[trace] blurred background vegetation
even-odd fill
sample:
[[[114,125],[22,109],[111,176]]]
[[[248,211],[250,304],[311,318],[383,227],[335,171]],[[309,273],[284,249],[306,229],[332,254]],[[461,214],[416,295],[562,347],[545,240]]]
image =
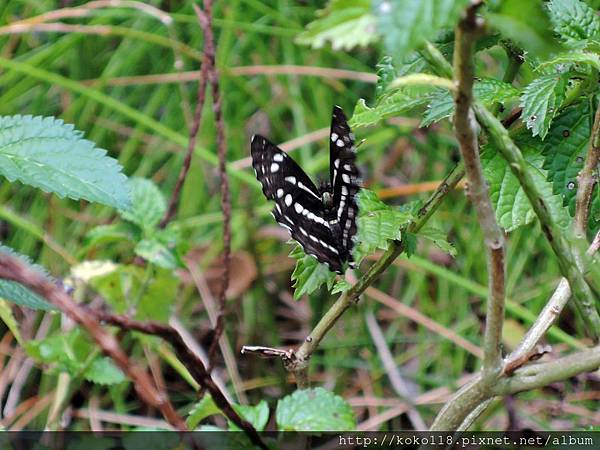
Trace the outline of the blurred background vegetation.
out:
[[[325,289],[294,302],[290,276],[293,266],[286,233],[275,224],[248,163],[250,135],[261,133],[280,143],[293,140],[294,157],[310,174],[324,174],[328,167],[327,138],[333,104],[340,105],[350,117],[359,98],[374,99],[375,65],[384,54],[377,44],[345,50],[328,44],[316,49],[297,40],[324,1],[234,0],[215,4],[215,25],[228,154],[231,163],[233,262],[226,328],[231,354],[218,362],[216,373],[236,402],[254,404],[264,399],[272,406],[295,386],[278,362],[238,354],[242,345],[296,346],[334,300]],[[152,179],[168,199],[181,166],[196,98],[196,76],[186,74],[200,66],[202,38],[190,1],[149,1],[173,20],[137,8],[96,8],[83,18],[65,18],[60,22],[71,26],[60,30],[30,29],[21,33],[6,27],[12,22],[87,2],[22,0],[0,3],[0,115],[28,114],[59,117],[82,131],[123,165],[127,176]],[[485,308],[486,272],[481,235],[473,211],[461,189],[447,197],[432,220],[456,249],[455,258],[423,240],[411,258],[401,257],[374,285],[383,295],[367,295],[338,322],[312,360],[311,381],[336,392],[353,406],[361,430],[411,428],[386,373],[366,317],[373,312],[395,359],[427,424],[467,374],[477,369]],[[64,335],[70,326],[59,315],[12,307],[13,325],[7,312],[0,342],[0,425],[14,429],[89,429],[91,421],[107,428],[154,427],[160,415],[141,406],[127,380],[91,380],[83,374],[77,352],[43,362],[38,353],[41,345],[56,350],[48,339]],[[33,258],[57,277],[65,277],[73,265],[85,260],[106,260],[134,264],[133,242],[118,240],[95,241],[87,234],[100,225],[109,225],[118,217],[111,208],[59,198],[19,184],[5,182],[0,185],[0,233],[3,243]],[[209,290],[200,296],[188,272],[180,271],[181,281],[158,293],[155,300],[169,310],[202,343],[210,337],[207,297],[217,292],[222,234],[213,111],[207,101],[192,167],[184,187],[175,224],[189,248],[188,259],[206,281]],[[356,129],[357,139],[365,139],[358,156],[368,186],[394,206],[426,198],[436,182],[442,179],[460,158],[449,121],[420,129],[420,113],[392,119],[377,127]],[[600,381],[596,375],[583,375],[574,380],[495,402],[476,423],[475,429],[533,428],[570,429],[599,424]],[[504,348],[512,348],[544,305],[560,277],[556,261],[536,222],[510,233],[507,250],[507,316]],[[166,385],[177,408],[186,413],[197,400],[193,386],[181,374],[181,365],[167,347],[156,340],[130,335],[120,337],[129,354],[146,364],[157,381]],[[580,344],[573,336],[582,336],[580,321],[568,310],[560,317],[561,332],[547,338],[559,353]],[[501,80],[508,61],[503,50],[497,46],[478,56],[478,71]],[[514,84],[521,87],[531,80],[531,70],[524,66]],[[37,339],[37,346],[19,346],[14,337],[15,325],[25,340]],[[95,297],[89,292],[80,298],[92,303]],[[157,278],[158,269],[145,280]]]

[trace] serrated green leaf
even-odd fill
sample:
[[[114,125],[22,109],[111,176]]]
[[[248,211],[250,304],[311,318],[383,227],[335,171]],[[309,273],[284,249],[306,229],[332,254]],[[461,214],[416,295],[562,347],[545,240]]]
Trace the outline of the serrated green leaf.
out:
[[[127,223],[117,223],[113,224],[96,226],[88,231],[85,236],[85,247],[87,248],[110,242],[125,241],[130,241],[135,239],[135,226]]]
[[[500,32],[503,37],[515,42],[535,57],[540,57],[557,51],[560,47],[550,31],[550,22],[548,16],[541,0],[505,0],[498,3],[499,7],[492,8],[485,14],[486,20],[491,26]]]
[[[156,185],[150,180],[136,177],[129,181],[131,192],[132,206],[127,210],[121,210],[119,213],[123,219],[134,223],[143,229],[152,229],[158,224],[165,213],[166,209],[166,203],[163,195]]]
[[[85,379],[93,383],[103,385],[111,385],[120,383],[126,381],[127,379],[121,370],[114,364],[110,358],[106,357],[98,357],[88,366],[83,375]]]
[[[377,41],[378,37],[375,32],[375,19],[370,10],[370,0],[330,0],[326,8],[317,12],[319,18],[308,24],[305,31],[297,36],[296,43],[310,45],[314,48],[322,48],[327,42],[331,43],[333,49],[340,49],[349,50],[356,47],[363,47]]]
[[[85,368],[89,361],[88,360],[93,351],[92,345],[89,339],[83,333],[80,328],[74,328],[67,332],[58,331],[54,334],[40,340],[32,340],[26,343],[26,347],[27,353],[36,360],[42,363],[51,365],[57,370],[68,373],[73,376],[79,376],[81,370]]]
[[[300,248],[300,253],[298,253],[298,249],[294,249],[290,256],[298,258],[293,272],[291,278],[294,283],[293,286],[295,290],[294,297],[297,300],[305,294],[309,295],[325,283],[328,289],[331,289],[335,280],[335,273],[330,271],[327,265],[319,262],[313,255],[305,255]]]
[[[140,267],[129,265],[119,265],[117,269],[105,275],[94,277],[89,282],[92,287],[99,292],[102,296],[116,313],[121,314],[135,306],[131,302],[136,299],[141,288],[144,277],[144,270]]]
[[[116,160],[107,156],[106,151],[96,148],[93,142],[83,139],[83,134],[59,119],[16,115],[0,117],[0,173],[12,182],[18,181],[57,195],[74,199],[83,199],[122,209],[128,209],[130,205],[129,191],[126,178],[121,167]]]
[[[569,213],[573,216],[575,211],[577,184],[577,176],[582,168],[588,150],[591,131],[592,112],[588,100],[567,108],[556,118],[542,146],[545,158],[544,169],[548,169],[548,180],[553,182],[553,192],[561,195],[565,204],[569,208]],[[600,225],[595,217],[600,209],[600,198],[596,194],[592,199],[590,222],[590,229],[594,233]]]
[[[581,41],[600,38],[600,20],[594,10],[583,2],[578,0],[552,0],[547,4],[551,22],[555,31],[570,45],[578,46]]]
[[[276,412],[276,423],[280,431],[338,431],[351,430],[356,427],[356,421],[352,408],[343,398],[321,387],[310,389],[298,390],[278,401]]]
[[[447,233],[441,229],[437,228],[430,224],[427,224],[421,228],[418,233],[418,236],[422,237],[431,241],[441,250],[446,253],[452,256],[456,256],[456,248],[452,244],[447,241]]]
[[[560,73],[550,74],[539,77],[526,86],[521,97],[522,115],[522,119],[531,131],[533,136],[539,135],[542,140],[545,137],[552,121],[558,110],[564,100],[567,87],[568,73]]]
[[[509,232],[534,220],[536,216],[526,195],[522,189],[517,179],[506,162],[492,144],[488,144],[484,149],[481,158],[486,179],[489,183],[490,197],[494,206],[499,225]],[[563,228],[567,228],[571,222],[568,212],[563,206],[561,197],[553,194],[551,183],[546,180],[546,172],[542,169],[543,159],[540,149],[521,142],[518,144],[528,164],[528,169],[541,195],[546,199],[549,211],[558,225]]]
[[[384,56],[376,66],[376,73],[378,78],[375,91],[375,95],[376,99],[380,97],[387,89],[390,82],[396,78],[396,72],[390,56]]]
[[[587,65],[597,70],[600,70],[600,58],[597,54],[589,52],[571,50],[571,51],[562,53],[553,57],[553,58],[539,65],[538,68],[543,69],[547,67],[562,64],[570,64]]]
[[[428,102],[431,94],[435,88],[430,86],[407,86],[402,88],[389,90],[382,94],[373,108],[367,106],[364,99],[359,99],[356,106],[352,117],[348,123],[352,128],[356,128],[375,125],[384,120],[402,115],[407,113],[418,107],[423,106]]]
[[[376,194],[372,191],[365,189],[361,189],[358,198],[359,206],[358,229],[358,238],[357,236],[358,247],[357,251],[360,256],[356,258],[358,262],[363,257],[378,249],[387,250],[389,241],[399,239],[401,235],[401,227],[407,224],[413,219],[413,215],[408,211],[402,211],[394,209],[379,200]]]
[[[496,103],[505,103],[519,97],[520,91],[510,84],[495,79],[487,78],[483,78],[475,83],[473,89],[475,97],[487,106],[490,106]],[[438,90],[432,97],[421,123],[421,127],[425,127],[435,122],[451,116],[454,112],[454,101],[451,94],[445,90]]]
[[[172,250],[168,248],[165,244],[156,240],[144,239],[137,244],[134,250],[136,254],[159,267],[169,269],[174,269],[178,267],[178,263],[177,258]]]
[[[257,405],[240,405],[234,404],[233,407],[240,416],[252,424],[257,431],[263,431],[268,421],[270,413],[268,405],[265,400],[261,400]],[[239,427],[232,422],[228,420],[229,430],[232,431],[242,431]]]
[[[420,46],[425,40],[434,38],[441,29],[445,27],[453,28],[461,12],[468,5],[468,0],[407,0],[403,1],[375,0],[373,4],[373,13],[377,19],[377,29],[383,38],[387,53],[392,55],[395,61],[402,61],[414,49]]]
[[[352,285],[344,279],[340,279],[334,286],[331,293],[333,294],[345,292],[350,289]]]
[[[209,394],[205,394],[200,401],[196,403],[190,412],[186,421],[187,426],[191,430],[195,430],[200,422],[207,417],[217,414],[221,414],[221,412],[214,402],[213,397]]]
[[[18,305],[27,307],[31,309],[38,310],[52,311],[57,309],[36,293],[18,283],[13,281],[0,279],[0,297]],[[26,264],[41,274],[48,280],[53,282],[55,281],[44,268],[32,262],[30,258],[15,251],[11,248],[0,244],[0,252],[6,253],[11,256],[17,257]]]

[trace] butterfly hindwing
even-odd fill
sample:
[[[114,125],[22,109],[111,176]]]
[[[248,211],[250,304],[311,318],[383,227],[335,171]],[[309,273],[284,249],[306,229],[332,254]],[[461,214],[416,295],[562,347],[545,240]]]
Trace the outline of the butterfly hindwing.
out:
[[[263,192],[267,198],[275,201],[276,205],[273,214],[278,223],[289,231],[292,237],[301,244],[305,252],[316,257],[319,262],[327,263],[332,271],[341,272],[343,261],[340,257],[339,239],[332,232],[331,227],[326,219],[326,215],[320,193],[308,176],[292,158],[264,137],[258,135],[253,137],[251,145],[252,159],[257,178],[262,185]]]
[[[330,174],[333,193],[333,201],[339,226],[340,242],[343,253],[342,257],[352,261],[353,238],[357,231],[358,206],[356,197],[360,188],[360,173],[356,165],[356,153],[355,138],[347,122],[345,115],[340,107],[336,106],[333,109],[330,136]]]

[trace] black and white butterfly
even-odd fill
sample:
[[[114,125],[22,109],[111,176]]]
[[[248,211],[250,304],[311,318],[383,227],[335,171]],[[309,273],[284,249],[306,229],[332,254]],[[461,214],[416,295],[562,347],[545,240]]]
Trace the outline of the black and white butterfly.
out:
[[[252,138],[251,148],[253,168],[267,198],[276,202],[273,216],[279,224],[288,230],[293,238],[300,243],[306,253],[315,256],[319,262],[327,264],[330,269],[341,274],[346,261],[353,267],[352,249],[354,244],[353,239],[357,231],[358,206],[356,197],[360,187],[360,175],[355,163],[356,155],[355,138],[349,127],[344,112],[337,105],[333,109],[329,143],[330,147],[330,181],[318,189],[300,166],[288,155],[264,137],[256,135]]]

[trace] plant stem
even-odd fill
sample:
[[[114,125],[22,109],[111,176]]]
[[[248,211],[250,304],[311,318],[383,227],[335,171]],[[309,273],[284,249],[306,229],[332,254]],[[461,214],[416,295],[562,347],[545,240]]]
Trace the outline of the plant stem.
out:
[[[484,353],[483,370],[488,375],[499,372],[501,368],[501,341],[504,316],[505,280],[504,257],[504,236],[496,221],[495,212],[489,196],[487,183],[484,177],[480,159],[475,117],[472,110],[474,74],[473,59],[474,45],[478,31],[476,9],[481,5],[477,3],[468,9],[465,17],[460,21],[455,33],[454,68],[457,87],[457,92],[455,97],[456,111],[454,118],[455,133],[460,146],[461,155],[464,161],[468,180],[468,193],[474,206],[485,243],[488,275],[488,296],[484,342]]]
[[[360,296],[395,259],[404,251],[407,242],[403,237],[401,240],[392,242],[387,250],[378,261],[374,263],[352,288],[342,294],[319,321],[300,347],[286,363],[286,369],[294,373],[298,388],[303,389],[308,387],[308,367],[310,358],[326,334],[348,308],[357,302]],[[417,214],[416,220],[409,225],[406,232],[415,233],[426,223],[450,190],[454,188],[464,175],[463,164],[459,164],[449,173]]]
[[[559,228],[551,214],[546,200],[539,191],[528,169],[527,164],[520,150],[511,139],[508,132],[496,118],[482,105],[475,103],[474,108],[476,116],[479,122],[496,145],[497,149],[508,163],[512,171],[518,180],[540,222],[542,229],[556,256],[562,275],[569,281],[576,305],[581,315],[590,336],[598,343],[600,335],[600,317],[594,303],[596,297],[586,282],[577,262],[582,260],[577,248],[569,243],[564,231]]]
[[[600,161],[600,103],[595,114],[589,147],[583,167],[578,176],[578,189],[576,197],[576,207],[574,221],[574,230],[577,237],[584,239],[586,235],[587,228],[594,187],[598,181],[598,165]]]

